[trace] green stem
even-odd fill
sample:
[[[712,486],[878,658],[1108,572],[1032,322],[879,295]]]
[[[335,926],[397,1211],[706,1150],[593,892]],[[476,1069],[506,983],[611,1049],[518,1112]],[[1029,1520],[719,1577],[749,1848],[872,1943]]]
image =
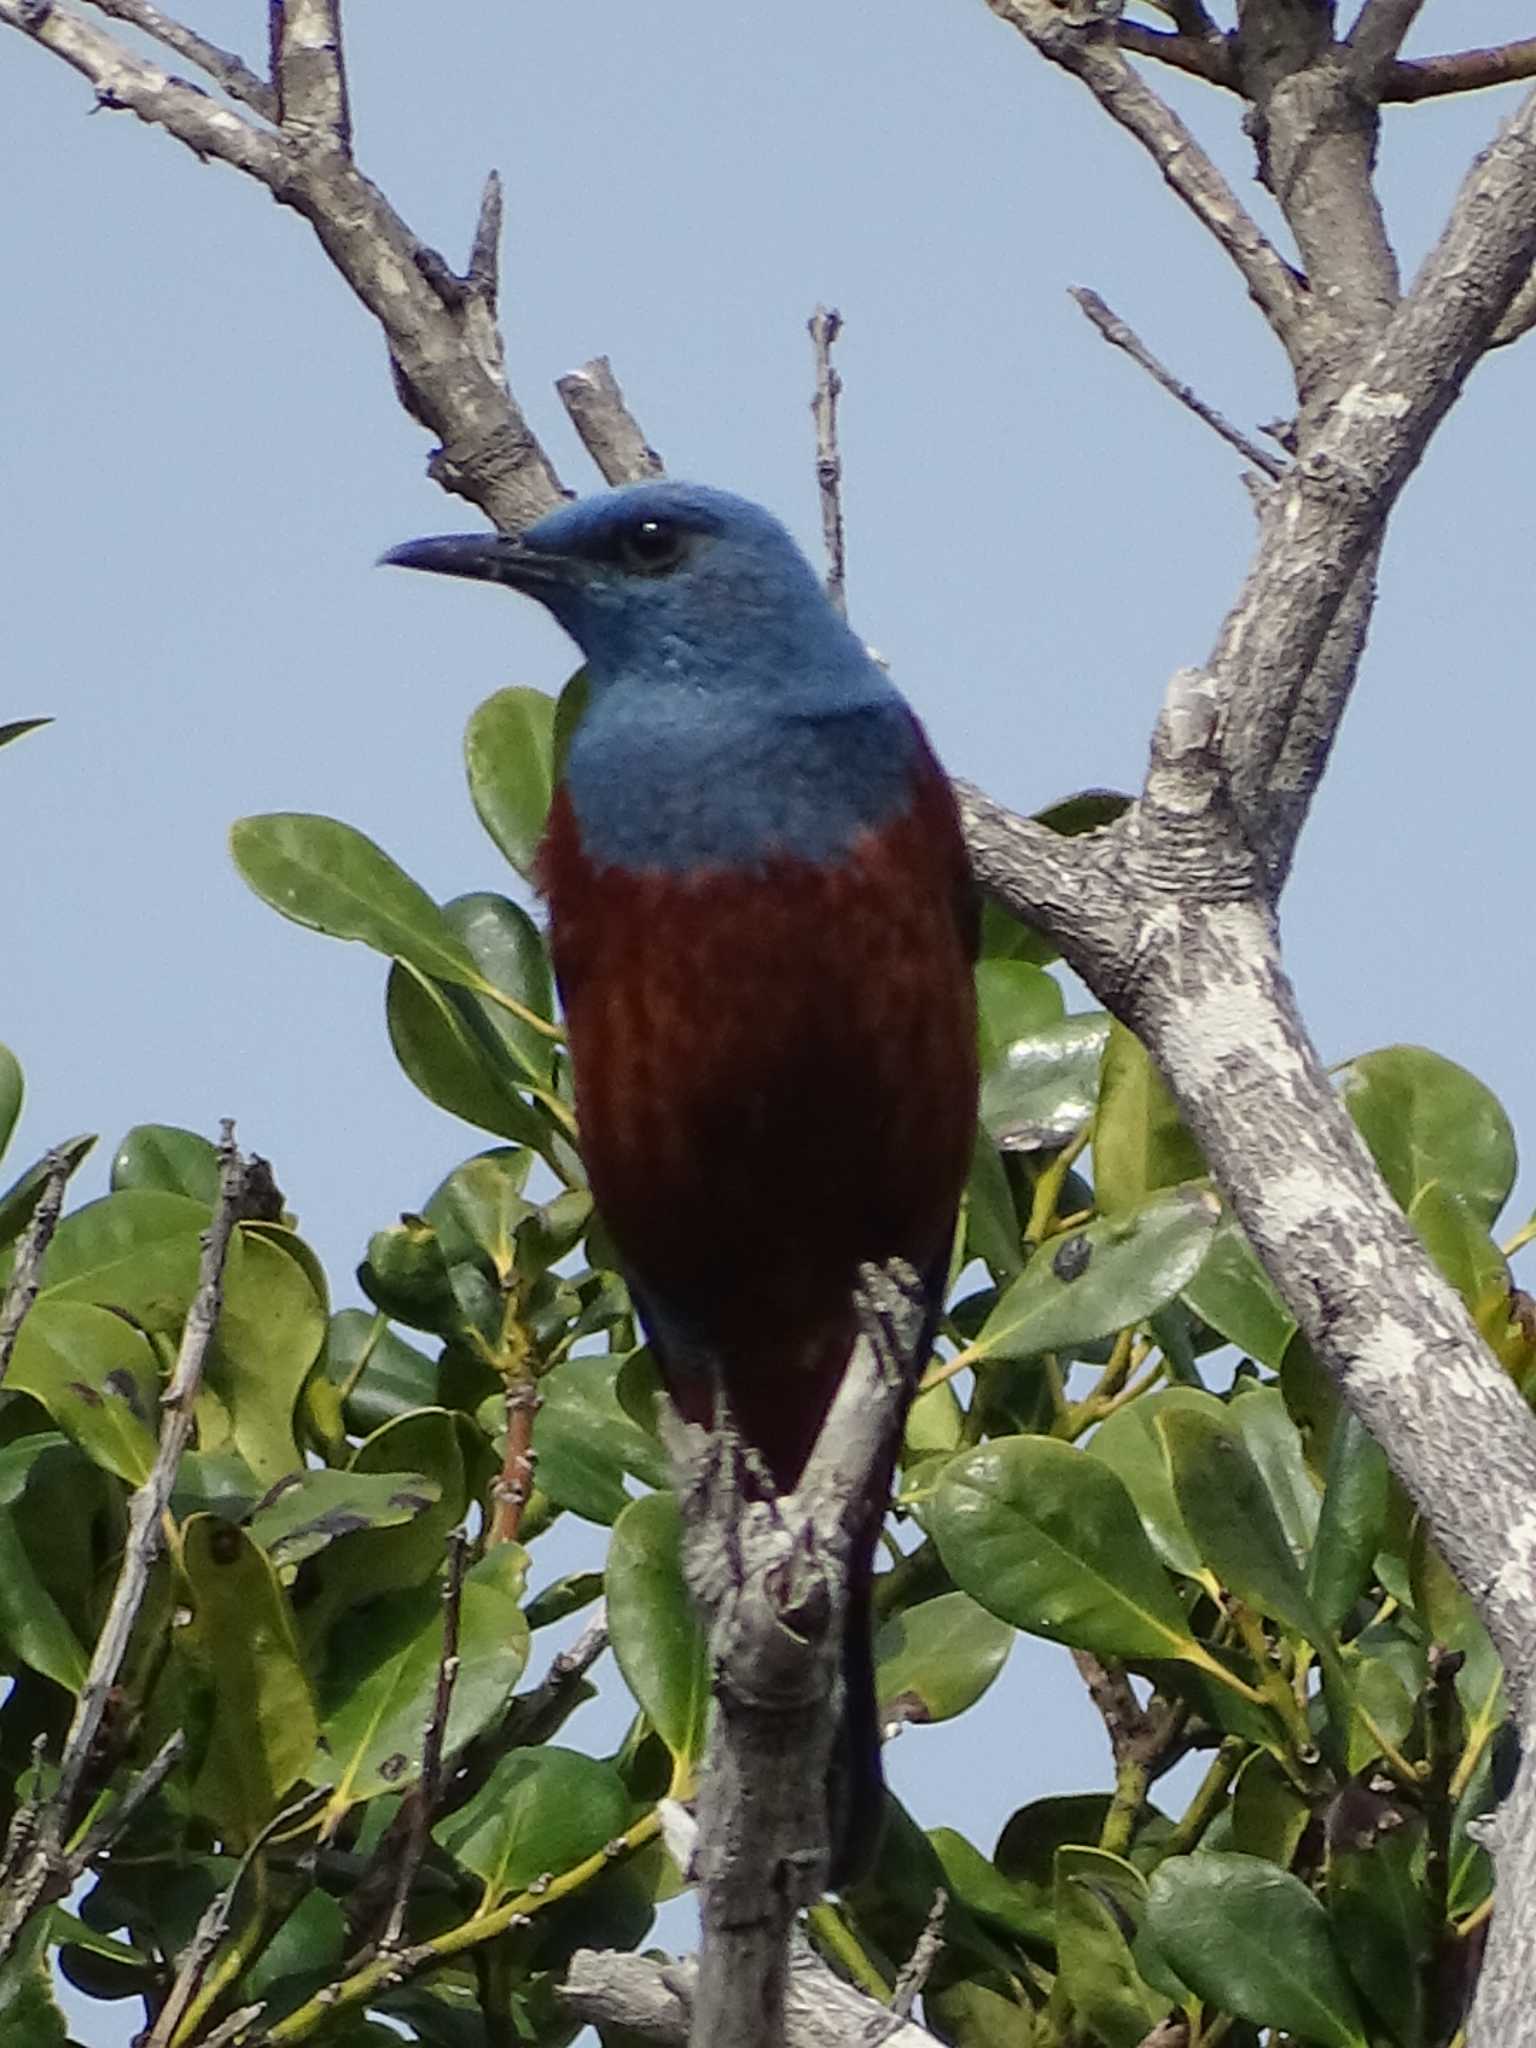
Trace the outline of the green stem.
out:
[[[609,1845],[552,1880],[538,1892],[524,1891],[491,1912],[477,1913],[467,1921],[420,1945],[378,1955],[350,1976],[322,1990],[266,2031],[267,2048],[312,2039],[336,2017],[350,2012],[425,1970],[474,1950],[579,1890],[618,1860],[656,1838],[660,1831],[660,1815],[654,1808]]]
[[[1122,1858],[1128,1853],[1135,1830],[1141,1816],[1151,1781],[1149,1762],[1128,1753],[1117,1760],[1114,1792],[1102,1826],[1099,1848]]]
[[[1063,1185],[1070,1169],[1090,1141],[1094,1123],[1091,1118],[1041,1173],[1035,1183],[1030,1213],[1025,1232],[1025,1243],[1037,1245],[1048,1235]]]
[[[807,1916],[807,1928],[816,1945],[839,1963],[852,1981],[869,1996],[881,2004],[889,2003],[893,1990],[867,1954],[839,1909],[827,1900],[809,1909]]]
[[[1189,1805],[1167,1841],[1166,1854],[1171,1857],[1190,1853],[1198,1844],[1218,1814],[1237,1771],[1249,1747],[1240,1737],[1227,1737],[1221,1742]]]

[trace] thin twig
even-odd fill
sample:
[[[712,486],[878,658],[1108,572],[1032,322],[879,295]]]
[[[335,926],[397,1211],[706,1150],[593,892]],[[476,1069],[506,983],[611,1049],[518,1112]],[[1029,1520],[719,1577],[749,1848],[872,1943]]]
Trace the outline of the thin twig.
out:
[[[468,1541],[460,1530],[448,1538],[446,1572],[442,1595],[443,1638],[432,1705],[424,1734],[421,1776],[409,1795],[412,1809],[408,1843],[400,1861],[394,1898],[380,1946],[387,1949],[399,1946],[413,1882],[424,1856],[440,1790],[445,1736],[459,1665],[459,1630],[463,1581]]]
[[[1536,77],[1536,36],[1495,47],[1475,48],[1424,59],[1396,62],[1387,72],[1379,94],[1383,102],[1410,103],[1453,94],[1471,92]]]
[[[601,355],[556,380],[556,390],[591,459],[607,483],[617,485],[650,480],[664,475],[664,464],[659,454],[650,446],[626,404],[608,358]]]
[[[501,1471],[492,1488],[494,1509],[487,1546],[518,1540],[523,1513],[533,1486],[535,1455],[533,1449],[534,1421],[541,1402],[537,1381],[530,1376],[509,1381],[504,1396],[506,1423],[505,1444]]]
[[[901,1967],[890,2000],[889,2009],[897,2018],[906,2019],[910,2016],[943,1948],[943,1925],[949,1901],[948,1892],[940,1886],[936,1891],[921,1933],[908,1959]]]
[[[1107,342],[1125,352],[1165,390],[1269,478],[1277,480],[1285,474],[1285,465],[1227,420],[1164,366],[1151,352],[1130,327],[1091,288],[1070,287],[1070,295]]]
[[[164,1743],[127,1791],[88,1831],[70,1855],[70,1870],[76,1878],[99,1856],[121,1838],[137,1814],[151,1799],[182,1757],[186,1746],[185,1734],[178,1728]]]
[[[257,2002],[239,2009],[232,2013],[201,2041],[198,2048],[228,2048],[228,2044],[234,2044],[262,2014],[266,2008],[264,2002]]]
[[[271,84],[250,68],[237,54],[225,50],[143,0],[88,0],[99,12],[134,26],[197,67],[232,98],[252,108],[265,119],[276,123],[279,117],[278,97]]]
[[[498,305],[500,273],[500,247],[503,219],[503,188],[499,173],[493,168],[486,176],[464,281],[484,302],[493,317]]]
[[[1105,1726],[1114,1758],[1118,1761],[1134,1744],[1145,1739],[1148,1729],[1148,1718],[1137,1701],[1123,1666],[1105,1662],[1088,1651],[1072,1651],[1073,1661]]]
[[[818,306],[808,322],[815,357],[816,385],[811,407],[816,433],[816,469],[824,544],[827,560],[826,593],[837,612],[846,616],[846,545],[841,493],[842,465],[838,435],[838,405],[843,383],[832,362],[831,352],[844,324],[839,311]]]
[[[1173,191],[1207,229],[1240,272],[1253,299],[1294,360],[1308,308],[1300,279],[1269,241],[1193,134],[1108,40],[1070,24],[1051,0],[986,0],[992,12],[1024,35],[1044,56],[1081,80],[1113,119],[1144,147]]]
[[[43,1188],[16,1253],[12,1272],[0,1310],[0,1383],[8,1370],[20,1328],[38,1293],[43,1259],[59,1222],[66,1185],[81,1156],[71,1148],[58,1147],[45,1157]]]

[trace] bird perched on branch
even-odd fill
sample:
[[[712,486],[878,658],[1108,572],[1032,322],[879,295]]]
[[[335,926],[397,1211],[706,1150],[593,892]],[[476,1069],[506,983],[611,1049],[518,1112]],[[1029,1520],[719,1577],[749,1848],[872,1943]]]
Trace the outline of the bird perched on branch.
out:
[[[387,561],[504,583],[544,603],[585,654],[590,695],[553,802],[539,866],[571,1046],[583,1156],[672,1400],[690,1421],[713,1425],[717,1391],[781,1492],[794,1488],[858,1335],[853,1295],[861,1262],[902,1258],[923,1277],[936,1323],[976,1121],[975,903],[953,797],[920,726],[892,683],[834,609],[789,534],[759,506],[710,488],[662,482],[615,490],[561,507],[516,540],[494,535],[424,539],[393,551]],[[881,1785],[870,1645],[871,1560],[887,1502],[889,1466],[853,1556],[844,1651],[845,1702],[833,1881],[866,1862],[879,1824]]]

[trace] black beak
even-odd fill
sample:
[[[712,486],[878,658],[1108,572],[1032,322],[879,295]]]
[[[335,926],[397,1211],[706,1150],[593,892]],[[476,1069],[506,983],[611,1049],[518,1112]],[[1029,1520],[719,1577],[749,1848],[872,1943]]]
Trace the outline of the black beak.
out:
[[[533,548],[512,537],[491,533],[426,537],[404,543],[380,556],[380,564],[406,567],[473,579],[497,582],[536,596],[551,586],[571,579],[573,564],[566,558]]]

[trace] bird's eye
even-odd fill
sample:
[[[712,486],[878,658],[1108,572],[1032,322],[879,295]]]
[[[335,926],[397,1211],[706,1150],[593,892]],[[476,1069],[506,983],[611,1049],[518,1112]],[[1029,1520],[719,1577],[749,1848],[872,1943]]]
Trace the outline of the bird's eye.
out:
[[[623,566],[633,572],[652,576],[664,574],[678,566],[688,552],[688,535],[669,521],[645,519],[622,530],[618,540],[618,555]]]

